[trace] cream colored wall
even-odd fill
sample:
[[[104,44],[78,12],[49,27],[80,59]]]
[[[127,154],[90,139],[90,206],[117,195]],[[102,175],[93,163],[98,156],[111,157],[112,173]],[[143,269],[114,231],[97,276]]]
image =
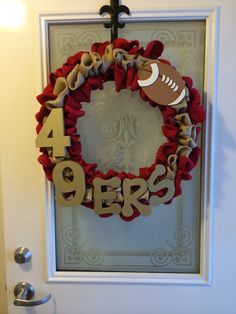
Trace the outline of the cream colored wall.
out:
[[[0,314],[7,314],[7,296],[5,286],[6,288],[6,277],[5,258],[5,249],[4,245],[3,224],[3,212],[1,186],[1,180],[0,182]]]

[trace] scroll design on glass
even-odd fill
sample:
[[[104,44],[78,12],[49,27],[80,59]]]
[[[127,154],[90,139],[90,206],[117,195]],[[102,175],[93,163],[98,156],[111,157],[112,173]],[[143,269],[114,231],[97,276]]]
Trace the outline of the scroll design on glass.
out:
[[[125,266],[140,268],[145,267],[152,269],[165,267],[171,264],[182,266],[190,265],[192,257],[191,245],[194,239],[194,231],[187,226],[182,225],[178,226],[171,238],[166,241],[166,247],[153,248],[152,250],[111,250],[93,247],[90,247],[89,243],[85,239],[83,244],[80,229],[75,225],[69,225],[64,227],[62,240],[66,245],[64,249],[64,261],[66,265],[71,265],[75,264],[79,265],[80,269],[93,269],[94,266],[96,270],[105,268],[106,269],[113,269],[118,266],[116,265],[117,259],[121,262],[119,258],[121,255],[123,259],[122,262],[119,266],[119,270],[123,268],[122,263]],[[138,264],[132,265],[132,258],[140,261]],[[68,234],[70,235],[68,239]]]

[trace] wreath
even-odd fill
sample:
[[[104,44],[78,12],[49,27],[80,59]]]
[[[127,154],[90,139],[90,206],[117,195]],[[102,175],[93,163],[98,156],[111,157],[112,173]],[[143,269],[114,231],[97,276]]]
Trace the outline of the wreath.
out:
[[[200,129],[199,124],[205,120],[205,111],[201,105],[200,94],[193,86],[192,78],[182,77],[185,88],[184,96],[180,103],[171,106],[159,104],[149,97],[139,83],[140,70],[146,63],[157,62],[171,66],[170,62],[160,58],[164,48],[162,43],[158,40],[152,41],[144,48],[140,46],[138,40],[130,41],[120,38],[113,42],[93,43],[90,52],[80,51],[67,59],[66,63],[49,76],[49,82],[37,99],[41,106],[39,111],[36,115],[37,125],[36,129],[37,133],[36,146],[40,148],[41,153],[38,159],[49,181],[53,181],[56,187],[56,198],[64,206],[72,206],[79,203],[94,209],[97,214],[102,217],[107,217],[118,213],[123,220],[130,221],[141,214],[145,216],[151,213],[148,205],[156,206],[162,203],[169,204],[173,198],[181,194],[181,180],[191,180],[191,170],[196,166],[200,156],[200,149],[196,142]],[[90,96],[94,90],[102,89],[106,81],[113,81],[117,92],[126,89],[139,93],[141,99],[161,112],[163,119],[162,131],[166,139],[166,143],[157,148],[155,160],[149,167],[139,168],[139,175],[109,169],[106,173],[102,173],[97,167],[97,163],[90,163],[83,159],[83,150],[77,128],[77,120],[84,115],[82,103],[91,101]]]

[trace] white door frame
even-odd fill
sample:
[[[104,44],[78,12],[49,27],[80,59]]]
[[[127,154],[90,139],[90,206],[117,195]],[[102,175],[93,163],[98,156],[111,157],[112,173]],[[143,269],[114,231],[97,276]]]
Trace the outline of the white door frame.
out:
[[[172,8],[153,10],[134,10],[129,18],[125,17],[121,19],[126,22],[159,21],[178,21],[201,20],[206,22],[205,68],[204,75],[204,97],[203,101],[206,109],[206,119],[203,137],[205,138],[202,157],[201,220],[200,251],[200,274],[195,274],[139,273],[86,272],[56,271],[55,236],[55,222],[53,198],[53,192],[51,184],[45,181],[46,200],[45,200],[47,216],[47,260],[48,282],[85,282],[96,283],[100,282],[119,283],[141,283],[176,284],[211,285],[212,281],[212,252],[213,248],[212,237],[213,215],[213,173],[214,165],[213,160],[214,144],[213,140],[215,116],[217,97],[217,83],[218,53],[220,8],[218,7],[201,8],[180,8],[176,9]],[[47,75],[49,67],[48,62],[48,25],[55,23],[79,23],[108,21],[101,17],[94,11],[85,12],[75,13],[70,12],[64,13],[40,13],[40,27],[42,78],[42,86],[47,85]]]

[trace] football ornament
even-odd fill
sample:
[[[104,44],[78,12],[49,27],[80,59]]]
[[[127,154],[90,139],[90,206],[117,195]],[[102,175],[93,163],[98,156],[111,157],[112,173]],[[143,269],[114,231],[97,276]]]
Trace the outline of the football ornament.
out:
[[[139,80],[138,81],[139,86],[143,89],[144,93],[153,101],[161,105],[166,105],[173,106],[181,103],[186,95],[185,84],[182,78],[178,72],[171,66],[167,64],[156,61],[148,61],[141,67],[138,73]]]

